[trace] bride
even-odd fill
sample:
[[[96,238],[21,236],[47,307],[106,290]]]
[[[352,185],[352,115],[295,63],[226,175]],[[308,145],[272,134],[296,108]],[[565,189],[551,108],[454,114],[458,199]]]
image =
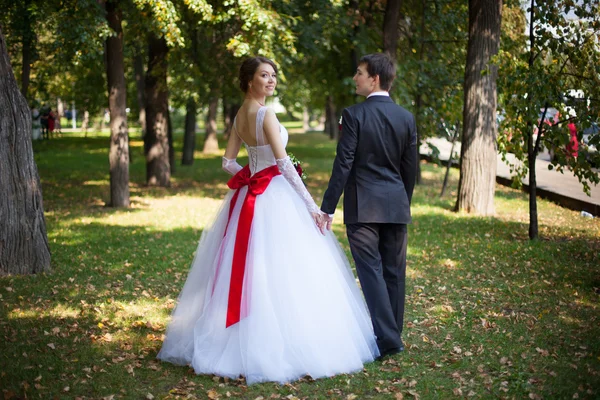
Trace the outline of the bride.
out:
[[[191,365],[197,374],[212,374],[233,378],[244,376],[248,384],[267,381],[284,383],[310,375],[313,379],[361,370],[364,363],[369,362],[379,355],[368,312],[345,255],[331,232],[319,233],[320,212],[293,166],[285,150],[289,135],[272,110],[264,106],[265,98],[273,95],[277,82],[277,67],[270,59],[255,56],[244,61],[240,69],[240,87],[246,97],[235,119],[223,161],[223,168],[233,176],[228,183],[231,190],[226,197],[214,223],[203,232],[196,254],[170,323],[158,358],[178,365]],[[247,148],[250,164],[243,168],[235,161],[242,143]]]

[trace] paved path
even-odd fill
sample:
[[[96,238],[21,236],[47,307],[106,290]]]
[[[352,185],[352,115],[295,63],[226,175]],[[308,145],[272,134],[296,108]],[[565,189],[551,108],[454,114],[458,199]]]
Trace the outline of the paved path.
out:
[[[600,216],[600,185],[596,186],[591,185],[591,196],[587,196],[583,191],[583,187],[577,178],[569,170],[562,173],[548,169],[549,161],[549,154],[546,152],[539,155],[536,164],[537,191],[539,196],[549,199],[569,208],[580,211],[586,211],[596,216]],[[497,163],[497,182],[509,186],[512,179],[509,166],[503,162],[501,156],[498,154]],[[436,138],[430,138],[426,140],[429,141],[440,150],[439,158],[443,161],[448,161],[451,147],[451,143],[444,139]],[[431,148],[425,144],[420,147],[420,153],[426,156],[431,154]],[[458,143],[454,149],[454,155],[453,160],[458,160],[460,157],[460,146]],[[523,181],[526,191],[527,189],[528,176]],[[514,161],[514,156],[509,159]]]

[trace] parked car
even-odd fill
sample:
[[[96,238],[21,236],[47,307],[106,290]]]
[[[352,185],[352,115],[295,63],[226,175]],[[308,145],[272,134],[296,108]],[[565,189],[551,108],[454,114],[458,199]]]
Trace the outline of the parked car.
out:
[[[592,125],[584,130],[582,136],[582,144],[580,152],[580,156],[584,156],[595,168],[600,168],[600,155],[598,152],[598,147],[600,147],[600,127],[595,121]]]

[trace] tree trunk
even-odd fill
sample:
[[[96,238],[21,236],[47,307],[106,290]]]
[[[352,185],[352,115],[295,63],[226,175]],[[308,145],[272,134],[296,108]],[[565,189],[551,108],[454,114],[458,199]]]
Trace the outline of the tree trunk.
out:
[[[223,102],[224,131],[223,135],[226,140],[230,139],[229,138],[229,134],[233,131],[233,123],[241,105],[237,101],[232,103],[228,101],[224,96],[222,100]]]
[[[62,127],[61,123],[61,119],[64,115],[64,104],[61,98],[57,98],[57,109],[54,128],[57,133],[61,133]]]
[[[196,117],[197,109],[195,101],[192,97],[189,97],[186,106],[186,113],[185,126],[183,150],[182,159],[182,165],[192,165],[194,161],[194,155],[196,140]]]
[[[537,155],[534,148],[532,128],[527,135],[528,160],[529,176],[529,228],[529,237],[531,240],[538,238],[537,197],[537,193],[536,171],[535,172],[536,164],[536,159]],[[541,129],[537,134],[542,134]]]
[[[23,35],[22,42],[22,63],[21,86],[21,92],[26,99],[28,99],[28,89],[30,81],[33,46],[33,32],[31,32],[31,26],[29,31]]]
[[[419,129],[421,121],[421,117],[422,109],[421,111],[422,100],[421,93],[417,93],[415,101],[415,123],[417,127],[417,147],[419,150],[422,142],[422,136],[421,129]],[[416,177],[416,184],[418,185],[422,183],[422,172],[420,158],[420,152],[418,151],[418,155]]]
[[[146,157],[146,184],[165,187],[170,186],[170,174],[168,127],[168,102],[167,79],[167,59],[168,49],[165,39],[150,35],[149,40],[149,62],[145,80],[146,116],[146,134],[144,138],[144,149]]]
[[[87,137],[87,134],[89,126],[89,111],[85,109],[82,121],[81,129],[85,132],[85,137]]]
[[[223,117],[224,125],[223,136],[226,141],[229,139],[229,135],[231,131],[232,127],[232,120],[230,116],[231,104],[230,104],[225,96],[223,96],[222,99],[222,105]]]
[[[417,130],[417,152],[418,156],[416,176],[416,184],[418,185],[422,183],[422,171],[420,159],[420,154],[419,150],[422,142],[423,136],[421,125],[422,105],[421,80],[424,73],[424,64],[426,25],[425,23],[426,19],[426,6],[424,1],[421,5],[420,42],[419,51],[419,69],[417,77],[417,92],[415,102],[415,114]]]
[[[32,149],[31,128],[31,113],[25,98],[19,90],[9,59],[5,40],[0,25],[0,275],[15,274],[28,274],[49,271],[51,258],[46,229],[40,180]]]
[[[538,238],[537,198],[537,187],[535,165],[536,167],[537,152],[534,145],[533,138],[533,127],[531,121],[528,125],[527,136],[527,145],[529,176],[529,215],[530,219],[529,226],[529,238],[532,240]],[[535,57],[534,52],[535,35],[533,30],[535,19],[535,1],[531,0],[529,12],[530,12],[530,43],[529,70],[532,71]],[[545,117],[545,110],[540,122],[538,129],[538,138],[541,138],[543,122]]]
[[[397,46],[399,35],[398,25],[400,13],[400,0],[387,0],[383,26],[383,49],[385,53],[389,55],[395,64],[397,59]]]
[[[336,118],[336,108],[335,104],[333,100],[333,96],[329,95],[327,98],[326,105],[325,133],[333,140],[338,141],[340,138],[339,122]]]
[[[497,157],[496,138],[497,134],[496,109],[497,94],[496,89],[497,67],[490,64],[490,58],[497,54],[499,48],[502,4],[502,0],[469,0],[469,35],[465,73],[464,94],[463,129],[461,153],[461,166],[456,209],[483,215],[494,215],[494,200]]]
[[[167,111],[168,133],[169,155],[169,162],[171,175],[175,173],[175,155],[174,146],[173,133],[172,120],[170,116],[170,112],[169,111]],[[167,109],[168,110],[168,106]]]
[[[143,58],[142,54],[138,52],[134,57],[134,71],[136,84],[137,100],[139,111],[139,122],[141,129],[141,134],[142,138],[146,135],[146,112],[145,89],[145,82],[144,73]]]
[[[240,103],[236,101],[236,102],[230,104],[228,112],[229,116],[229,118],[228,116],[230,128],[229,126],[229,131],[232,132],[235,119],[236,116],[241,106],[241,104]]]
[[[106,38],[106,68],[107,74],[111,137],[109,151],[110,185],[110,201],[108,205],[114,207],[128,207],[130,203],[129,180],[129,147],[126,108],[126,87],[124,71],[123,48],[122,14],[117,1],[107,1],[105,5],[108,25],[117,35]]]
[[[218,98],[214,93],[210,100],[208,111],[206,118],[206,134],[203,149],[203,154],[218,153],[219,149],[217,137],[217,122],[216,122],[218,106]]]
[[[310,115],[307,107],[304,107],[303,110],[303,119],[302,117],[303,124],[303,128],[304,132],[308,132],[310,129]]]

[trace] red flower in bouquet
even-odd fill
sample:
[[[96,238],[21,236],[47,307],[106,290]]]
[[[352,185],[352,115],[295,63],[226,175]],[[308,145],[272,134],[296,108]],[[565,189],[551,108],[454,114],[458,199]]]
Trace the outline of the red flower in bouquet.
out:
[[[304,180],[308,177],[307,176],[302,168],[300,160],[297,159],[294,154],[290,153],[288,153],[288,155],[293,165],[301,179]]]

